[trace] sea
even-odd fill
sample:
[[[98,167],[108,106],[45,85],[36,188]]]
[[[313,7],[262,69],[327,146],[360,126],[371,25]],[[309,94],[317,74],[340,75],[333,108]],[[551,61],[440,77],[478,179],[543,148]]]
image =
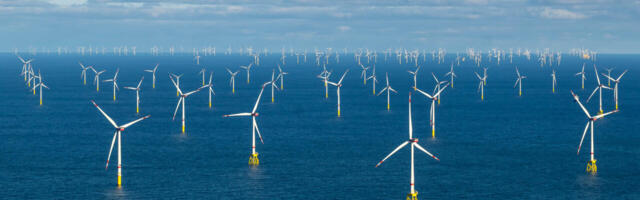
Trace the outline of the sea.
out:
[[[634,115],[640,113],[640,56],[631,54],[599,54],[595,60],[584,60],[575,55],[563,54],[560,64],[541,66],[537,57],[514,56],[513,61],[489,59],[485,53],[479,67],[468,58],[457,64],[455,54],[447,54],[440,63],[429,55],[419,60],[418,89],[432,93],[435,83],[432,73],[441,80],[451,81],[445,74],[454,62],[455,80],[441,94],[441,102],[435,106],[435,138],[431,133],[429,114],[431,100],[413,90],[413,78],[407,71],[416,69],[416,63],[399,62],[394,55],[386,58],[381,54],[374,60],[361,59],[362,65],[375,67],[378,81],[374,94],[371,78],[365,85],[354,54],[340,54],[339,63],[334,55],[317,66],[314,55],[297,58],[288,54],[283,65],[279,54],[263,55],[251,69],[248,84],[246,71],[238,67],[254,62],[254,57],[238,54],[201,56],[199,66],[191,54],[162,55],[140,54],[133,56],[64,54],[20,54],[24,59],[33,59],[32,66],[50,89],[43,89],[43,105],[39,105],[39,92],[34,95],[21,76],[22,62],[12,52],[0,55],[0,199],[405,199],[410,190],[410,149],[404,147],[378,167],[377,163],[398,146],[409,139],[408,98],[412,94],[413,135],[424,148],[438,157],[439,162],[420,151],[415,151],[415,188],[420,199],[640,199],[640,121]],[[614,68],[610,74],[615,77],[628,70],[619,83],[619,111],[594,122],[594,144],[598,170],[595,175],[586,172],[591,140],[588,132],[579,155],[577,149],[588,118],[571,96],[570,90],[575,92],[592,116],[598,113],[598,94],[585,102],[597,84],[593,65],[603,74],[606,68]],[[252,111],[263,83],[271,80],[272,72],[278,73],[278,64],[286,73],[281,91],[276,89],[271,103],[271,87],[266,87],[259,104],[257,122],[264,144],[255,138],[260,161],[258,166],[247,165],[251,152],[252,125],[249,117],[226,118],[222,115]],[[186,132],[181,132],[181,109],[172,120],[178,99],[168,73],[183,74],[180,83],[181,90],[186,92],[202,88],[201,68],[206,70],[206,80],[213,71],[212,108],[208,106],[208,88],[186,97]],[[115,129],[92,104],[92,99],[119,125],[148,115],[152,116],[122,131],[122,187],[117,187],[117,146],[111,157],[109,167],[104,169]],[[337,116],[336,87],[329,86],[329,97],[325,98],[324,83],[316,76],[323,71],[322,64],[333,73],[328,80],[336,82],[347,69],[341,92],[341,116]],[[103,72],[99,81],[112,78],[119,68],[117,99],[113,101],[113,88],[110,82],[101,82],[99,92],[93,82],[95,73],[87,71],[87,84],[83,84],[79,62]],[[603,111],[615,110],[613,90],[602,90]],[[476,73],[481,74],[486,66],[488,76],[481,101]],[[123,87],[134,87],[144,75],[140,93],[140,112],[136,114],[136,93]],[[386,93],[376,95],[386,85],[385,73],[396,93],[391,93],[388,111]],[[521,97],[514,85],[516,80],[516,66],[524,76]],[[239,72],[235,79],[235,94],[231,88],[229,75],[225,68]],[[157,63],[156,87],[152,89],[152,74],[143,70],[153,68]],[[584,64],[586,78],[584,90],[577,74]],[[557,72],[557,89],[552,93],[551,70]],[[605,77],[600,75],[603,84],[608,85]]]

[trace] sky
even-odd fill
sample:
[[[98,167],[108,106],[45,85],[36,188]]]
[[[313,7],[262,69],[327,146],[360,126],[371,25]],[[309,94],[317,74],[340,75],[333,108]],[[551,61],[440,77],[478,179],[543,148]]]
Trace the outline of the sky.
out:
[[[160,0],[156,1],[144,0],[0,0],[0,52],[11,52],[16,49],[67,47],[73,49],[80,46],[95,47],[136,46],[139,52],[154,46],[165,48],[172,47],[189,49],[212,46],[221,51],[230,46],[234,48],[268,48],[274,52],[282,48],[305,49],[321,48],[348,49],[366,48],[382,50],[387,48],[430,49],[444,48],[449,52],[463,51],[468,48],[485,50],[494,48],[503,49],[513,48],[548,49],[566,52],[573,48],[585,48],[604,53],[640,53],[640,0],[435,0],[425,1],[403,0],[232,0]]]

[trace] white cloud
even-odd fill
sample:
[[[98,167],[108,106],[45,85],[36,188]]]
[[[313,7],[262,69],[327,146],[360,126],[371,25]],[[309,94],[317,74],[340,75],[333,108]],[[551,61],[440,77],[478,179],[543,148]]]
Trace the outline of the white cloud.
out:
[[[87,0],[43,0],[46,2],[50,4],[51,4],[64,7],[72,6],[83,5],[87,3]]]
[[[575,12],[570,11],[565,9],[556,9],[548,7],[545,7],[541,9],[530,9],[533,13],[541,17],[551,19],[582,19],[587,18],[587,16],[583,14]]]
[[[109,2],[105,5],[120,7],[129,8],[140,8],[145,5],[143,4],[145,3],[140,2]]]
[[[337,27],[339,31],[340,30],[341,32],[345,32],[351,30],[351,27],[347,26],[343,26],[345,25]]]

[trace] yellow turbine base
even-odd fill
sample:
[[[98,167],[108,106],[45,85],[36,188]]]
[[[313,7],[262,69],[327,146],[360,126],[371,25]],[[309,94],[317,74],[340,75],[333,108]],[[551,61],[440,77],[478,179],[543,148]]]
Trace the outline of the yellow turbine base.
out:
[[[522,94],[522,92],[519,92],[519,96],[523,95]]]
[[[182,128],[182,132],[184,135],[185,131],[185,126],[183,124]]]
[[[153,83],[152,88],[155,88],[155,83]]]
[[[390,106],[391,105],[387,104],[387,110],[390,110]]]
[[[176,92],[176,96],[179,96],[179,92],[177,90]]]
[[[213,107],[212,106],[211,102],[209,102],[209,108]]]
[[[599,110],[599,114],[603,114],[603,110]]]
[[[417,190],[415,193],[409,193],[407,196],[406,200],[418,200],[417,196],[418,194]]]
[[[40,102],[40,105],[42,105],[42,100],[38,101]]]
[[[122,176],[118,176],[117,181],[118,188],[119,187],[121,187],[121,182],[122,184],[121,177]]]
[[[438,99],[438,104],[440,104],[440,99]]]
[[[341,114],[339,113],[341,113],[340,110],[339,108],[337,113],[338,115],[339,118]]]
[[[555,93],[555,88],[553,88],[552,91],[552,93]]]
[[[617,102],[615,106],[616,110],[618,110],[618,106]]]
[[[481,96],[481,101],[483,101],[483,96]]]
[[[116,101],[116,96],[114,94],[113,99],[113,101]]]
[[[33,93],[34,96],[36,93],[34,88]]]
[[[248,162],[249,165],[255,166],[259,165],[258,153],[257,152],[253,154],[251,154],[251,155]]]
[[[597,171],[596,160],[592,160],[590,161],[589,161],[587,165],[586,172],[590,173],[594,175],[598,172]]]
[[[99,92],[99,87],[97,87],[96,90],[97,91]]]
[[[328,99],[328,93],[325,93],[325,98]]]
[[[432,138],[435,138],[435,129],[432,129]]]
[[[272,102],[274,102],[274,98],[272,96],[271,101]]]
[[[86,84],[86,78],[83,83],[85,86]]]
[[[233,88],[232,91],[232,93],[235,93],[235,88]]]
[[[139,107],[136,107],[136,113],[139,113]]]

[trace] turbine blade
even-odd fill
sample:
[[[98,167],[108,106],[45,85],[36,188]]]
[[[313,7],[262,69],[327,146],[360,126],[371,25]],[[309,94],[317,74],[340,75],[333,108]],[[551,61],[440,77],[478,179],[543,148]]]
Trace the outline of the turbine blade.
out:
[[[121,128],[126,128],[132,125],[141,121],[150,117],[150,115],[145,116],[143,117],[133,121],[121,126]]]
[[[424,152],[430,156],[438,161],[439,161],[439,159],[425,149],[417,143],[414,143],[415,147],[416,147],[420,150]]]
[[[394,154],[399,150],[408,144],[409,144],[409,141],[406,141],[404,142],[396,148],[389,154],[376,165],[376,167],[380,166],[384,161]]]
[[[114,128],[118,128],[117,124],[99,107],[92,99],[91,102],[103,115],[114,127]]]

